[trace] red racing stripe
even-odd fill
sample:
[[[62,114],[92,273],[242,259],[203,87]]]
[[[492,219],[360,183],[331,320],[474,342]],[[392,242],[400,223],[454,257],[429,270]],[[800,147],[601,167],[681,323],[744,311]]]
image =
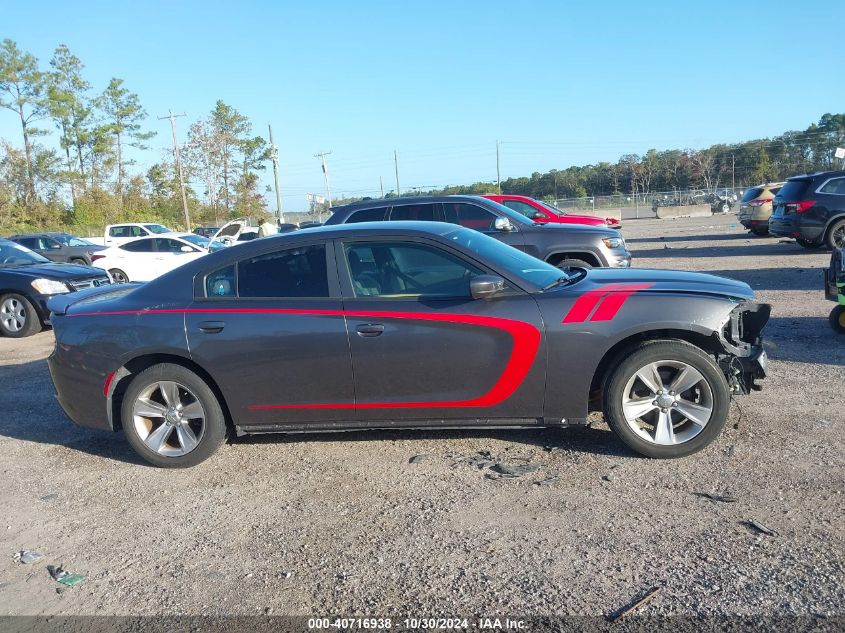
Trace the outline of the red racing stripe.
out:
[[[590,319],[591,322],[598,321],[609,321],[613,319],[627,299],[635,292],[649,288],[654,284],[644,283],[640,284],[625,284],[624,289],[617,290],[612,292],[604,299]]]
[[[579,297],[564,317],[561,323],[581,323],[585,321],[596,307],[601,299],[610,292],[619,289],[624,288],[627,284],[608,284],[599,288],[585,292]]]

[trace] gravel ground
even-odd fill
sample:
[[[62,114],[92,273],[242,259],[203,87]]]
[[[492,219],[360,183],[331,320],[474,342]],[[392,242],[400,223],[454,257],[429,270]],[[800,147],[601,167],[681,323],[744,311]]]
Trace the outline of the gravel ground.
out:
[[[845,417],[841,400],[845,381],[845,341],[829,329],[820,273],[830,256],[771,238],[748,237],[732,216],[697,219],[629,221],[624,229],[638,266],[715,272],[746,281],[775,309],[766,333],[772,365],[762,392],[734,401],[724,436],[706,451],[678,461],[640,459],[622,446],[600,420],[588,429],[513,432],[453,431],[363,433],[236,440],[199,467],[178,471],[159,470],[140,463],[121,436],[89,431],[72,426],[55,402],[45,362],[54,342],[50,331],[22,341],[0,338],[0,615],[150,615],[155,614],[439,616],[476,613],[608,615],[656,585],[664,591],[640,610],[649,615],[845,615],[843,527],[845,523]],[[48,562],[87,576],[87,582],[60,593],[45,569]],[[487,460],[536,466],[537,470],[515,478],[488,478]],[[46,559],[30,566],[12,561],[14,551],[38,549]],[[767,536],[748,524],[751,519],[775,531]],[[703,493],[730,498],[718,502]]]

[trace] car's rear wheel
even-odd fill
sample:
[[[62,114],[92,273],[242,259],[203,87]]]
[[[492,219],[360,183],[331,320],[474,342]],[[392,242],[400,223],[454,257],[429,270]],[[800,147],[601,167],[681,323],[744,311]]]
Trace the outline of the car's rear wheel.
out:
[[[832,225],[827,234],[826,239],[826,243],[829,248],[834,249],[845,248],[845,220],[840,220]]]
[[[121,416],[123,428],[129,443],[145,460],[157,466],[174,468],[194,466],[212,455],[225,439],[227,430],[223,411],[215,394],[202,378],[182,365],[160,364],[151,367],[138,374],[131,382],[123,398]]]
[[[829,316],[829,321],[832,328],[839,334],[845,334],[845,305],[837,305],[831,312]]]
[[[604,402],[604,415],[610,427],[625,444],[640,454],[656,458],[676,458],[692,454],[704,448],[718,436],[725,424],[729,411],[730,395],[724,375],[711,357],[699,348],[683,341],[651,341],[638,345],[611,373],[605,387]]]
[[[8,337],[21,338],[33,335],[41,330],[41,322],[34,306],[26,297],[14,293],[0,296],[0,333]]]
[[[108,271],[111,276],[114,283],[128,283],[129,279],[125,272],[119,269],[114,268]]]

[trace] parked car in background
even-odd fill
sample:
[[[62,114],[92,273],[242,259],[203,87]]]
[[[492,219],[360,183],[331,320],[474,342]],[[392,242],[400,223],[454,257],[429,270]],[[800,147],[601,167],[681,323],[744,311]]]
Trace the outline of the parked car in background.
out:
[[[167,233],[159,235],[139,238],[106,249],[94,255],[93,260],[94,266],[108,271],[115,283],[145,282],[155,278],[179,266],[216,250],[225,248],[223,244],[213,242],[207,238],[190,233]]]
[[[43,256],[52,261],[87,265],[91,265],[91,255],[105,248],[69,234],[58,232],[47,232],[43,233],[32,233],[11,235],[9,239]]]
[[[154,235],[167,233],[171,233],[172,230],[158,223],[123,223],[121,224],[107,225],[104,234],[104,246],[110,246],[120,244],[127,241],[150,235]]]
[[[198,227],[194,229],[193,233],[201,236],[209,238],[213,237],[216,232],[219,231],[219,227]]]
[[[294,223],[279,223],[277,226],[278,233],[287,233],[300,229],[299,225]]]
[[[53,262],[13,241],[0,239],[0,335],[17,338],[29,336],[41,330],[43,324],[48,324],[50,313],[46,305],[47,300],[57,295],[110,284],[111,280],[104,271],[84,265]]]
[[[601,226],[587,226],[578,224],[538,223],[511,209],[481,196],[423,196],[372,200],[334,207],[332,216],[326,221],[325,225],[390,220],[438,221],[461,225],[487,234],[553,265],[561,267],[577,266],[584,267],[630,267],[631,255],[618,231]]]
[[[758,186],[748,188],[741,199],[737,219],[742,225],[756,235],[764,235],[768,234],[769,219],[772,214],[774,200],[784,183],[780,182],[762,184]]]
[[[207,459],[231,432],[242,434],[353,429],[465,427],[552,427],[587,425],[590,412],[599,410],[617,436],[634,451],[655,458],[685,457],[716,440],[725,424],[732,396],[751,392],[765,375],[766,357],[761,337],[771,306],[756,303],[748,284],[710,275],[667,270],[560,270],[475,230],[434,222],[384,222],[309,229],[259,240],[211,254],[150,283],[101,296],[56,298],[50,302],[57,348],[47,361],[61,407],[79,426],[122,431],[139,456],[160,467],[188,467]]]
[[[318,227],[318,226],[322,226],[323,223],[318,221],[305,221],[299,223],[299,229]]]
[[[797,243],[806,248],[845,248],[845,171],[837,170],[800,175],[788,179],[774,199],[774,209],[769,221],[769,231],[772,235],[795,238]]]
[[[583,224],[593,226],[606,226],[610,228],[619,229],[622,225],[621,220],[614,218],[603,218],[594,216],[573,214],[558,209],[548,203],[525,196],[510,194],[483,194],[483,197],[504,205],[532,220],[539,223],[550,222],[568,224]]]

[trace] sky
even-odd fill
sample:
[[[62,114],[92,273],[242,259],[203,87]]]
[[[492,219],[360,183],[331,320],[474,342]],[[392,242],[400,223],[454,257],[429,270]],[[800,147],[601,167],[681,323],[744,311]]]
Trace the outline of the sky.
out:
[[[137,93],[150,116],[145,128],[157,132],[149,151],[136,153],[134,171],[171,157],[169,122],[156,119],[171,110],[188,115],[176,121],[182,141],[190,122],[206,116],[220,98],[251,119],[254,134],[266,135],[270,123],[278,146],[284,211],[305,211],[305,193],[324,194],[325,185],[316,152],[326,151],[332,196],[380,195],[380,177],[386,192],[395,189],[394,149],[398,155],[401,190],[496,180],[496,141],[500,141],[501,179],[606,160],[614,163],[623,154],[673,148],[695,148],[772,136],[816,122],[824,112],[845,112],[845,83],[842,79],[844,3],[823,1],[799,6],[793,2],[676,2],[598,2],[466,0],[384,1],[196,1],[120,2],[39,0],[37,4],[1,0],[0,38],[10,38],[47,65],[55,47],[63,43],[86,64],[86,78],[101,92],[112,76],[124,79],[126,88]],[[14,113],[0,109],[0,136],[20,146],[20,127]],[[261,186],[272,184],[272,169],[268,163]]]

